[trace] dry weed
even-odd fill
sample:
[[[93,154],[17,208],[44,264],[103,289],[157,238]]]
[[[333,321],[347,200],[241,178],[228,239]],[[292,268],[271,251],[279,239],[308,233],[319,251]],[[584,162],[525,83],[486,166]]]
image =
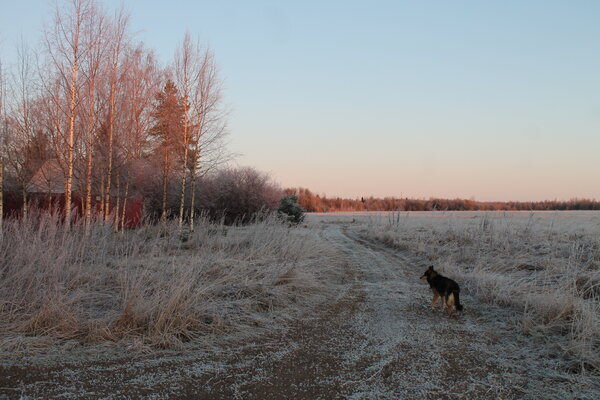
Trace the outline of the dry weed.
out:
[[[550,343],[555,350],[553,356],[561,357],[572,371],[600,373],[600,222],[600,215],[594,212],[558,213],[477,213],[473,212],[453,213],[440,212],[424,214],[399,213],[392,216],[371,218],[363,232],[366,238],[378,241],[394,248],[417,253],[424,264],[433,263],[442,271],[460,281],[465,290],[482,300],[513,308],[521,313],[520,326],[526,333],[536,335]]]
[[[5,350],[27,347],[28,337],[45,337],[48,344],[69,340],[87,343],[127,341],[137,346],[168,347],[198,338],[209,333],[233,331],[249,325],[265,325],[266,313],[283,309],[287,315],[298,312],[319,286],[318,276],[323,270],[323,247],[309,229],[291,228],[270,217],[247,226],[228,227],[202,219],[194,232],[181,232],[176,225],[162,226],[145,225],[139,229],[117,234],[100,222],[94,224],[88,236],[82,226],[76,224],[69,230],[64,230],[57,215],[36,214],[32,212],[27,221],[10,220],[5,222],[3,239],[0,243],[0,343]]]

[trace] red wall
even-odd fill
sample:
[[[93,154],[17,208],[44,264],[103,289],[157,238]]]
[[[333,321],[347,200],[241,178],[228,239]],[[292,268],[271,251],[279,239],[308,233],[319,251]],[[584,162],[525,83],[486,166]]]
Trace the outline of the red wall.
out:
[[[49,194],[32,193],[28,194],[28,207],[35,207],[44,210],[52,210],[63,209],[65,200],[64,194]],[[143,205],[142,197],[138,196],[134,196],[126,198],[125,215],[125,228],[135,228],[141,226]],[[16,192],[4,192],[3,205],[3,216],[6,218],[19,218],[22,213],[22,207],[23,203],[21,194]],[[73,194],[71,200],[73,216],[75,220],[81,217],[83,208],[82,197],[77,194]],[[99,214],[100,208],[100,202],[93,200],[92,205],[94,210]],[[116,199],[111,197],[110,207],[111,211],[116,205]],[[121,208],[123,204],[123,199],[121,197],[119,207]]]

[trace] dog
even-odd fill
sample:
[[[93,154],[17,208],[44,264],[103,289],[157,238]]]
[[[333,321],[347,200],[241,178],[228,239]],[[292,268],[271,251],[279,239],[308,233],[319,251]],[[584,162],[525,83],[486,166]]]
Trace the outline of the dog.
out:
[[[442,298],[442,304],[441,309],[443,313],[445,307],[447,306],[449,315],[451,317],[458,311],[462,311],[463,307],[460,303],[459,297],[460,289],[458,284],[454,280],[444,277],[434,270],[431,265],[424,273],[421,279],[426,279],[433,293],[433,297],[431,305],[432,312],[435,312],[436,305],[438,298]]]

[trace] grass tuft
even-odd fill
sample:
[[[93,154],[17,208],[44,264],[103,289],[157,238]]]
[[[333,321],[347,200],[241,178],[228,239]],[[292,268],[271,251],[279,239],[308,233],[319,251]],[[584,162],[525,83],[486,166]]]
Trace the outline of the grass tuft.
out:
[[[100,221],[95,222],[87,236],[83,226],[76,224],[68,231],[61,225],[59,216],[32,212],[26,221],[12,220],[5,221],[3,238],[0,244],[0,345],[3,350],[37,348],[74,340],[81,344],[106,343],[124,343],[135,348],[167,348],[211,334],[242,330],[248,326],[261,326],[266,321],[298,313],[320,288],[319,275],[324,272],[323,258],[326,253],[316,234],[309,229],[296,229],[282,223],[274,216],[246,226],[229,227],[201,218],[194,232],[181,232],[175,223],[165,227],[144,225],[140,229],[117,233]]]
[[[600,256],[600,222],[596,212],[583,212],[579,214],[557,213],[441,213],[413,216],[407,213],[384,217],[372,218],[363,231],[365,238],[383,243],[390,247],[413,250],[424,261],[423,265],[435,264],[444,274],[452,277],[461,283],[462,288],[480,300],[515,309],[519,314],[519,326],[525,333],[538,336],[552,345],[556,357],[562,357],[569,369],[600,374],[600,269],[598,261]]]

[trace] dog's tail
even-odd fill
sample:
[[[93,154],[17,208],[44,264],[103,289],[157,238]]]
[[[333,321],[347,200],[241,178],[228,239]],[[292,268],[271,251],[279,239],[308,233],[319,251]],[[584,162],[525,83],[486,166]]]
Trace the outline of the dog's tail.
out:
[[[461,311],[463,310],[463,306],[460,303],[459,296],[459,292],[460,291],[456,290],[452,292],[454,297],[456,310]]]

